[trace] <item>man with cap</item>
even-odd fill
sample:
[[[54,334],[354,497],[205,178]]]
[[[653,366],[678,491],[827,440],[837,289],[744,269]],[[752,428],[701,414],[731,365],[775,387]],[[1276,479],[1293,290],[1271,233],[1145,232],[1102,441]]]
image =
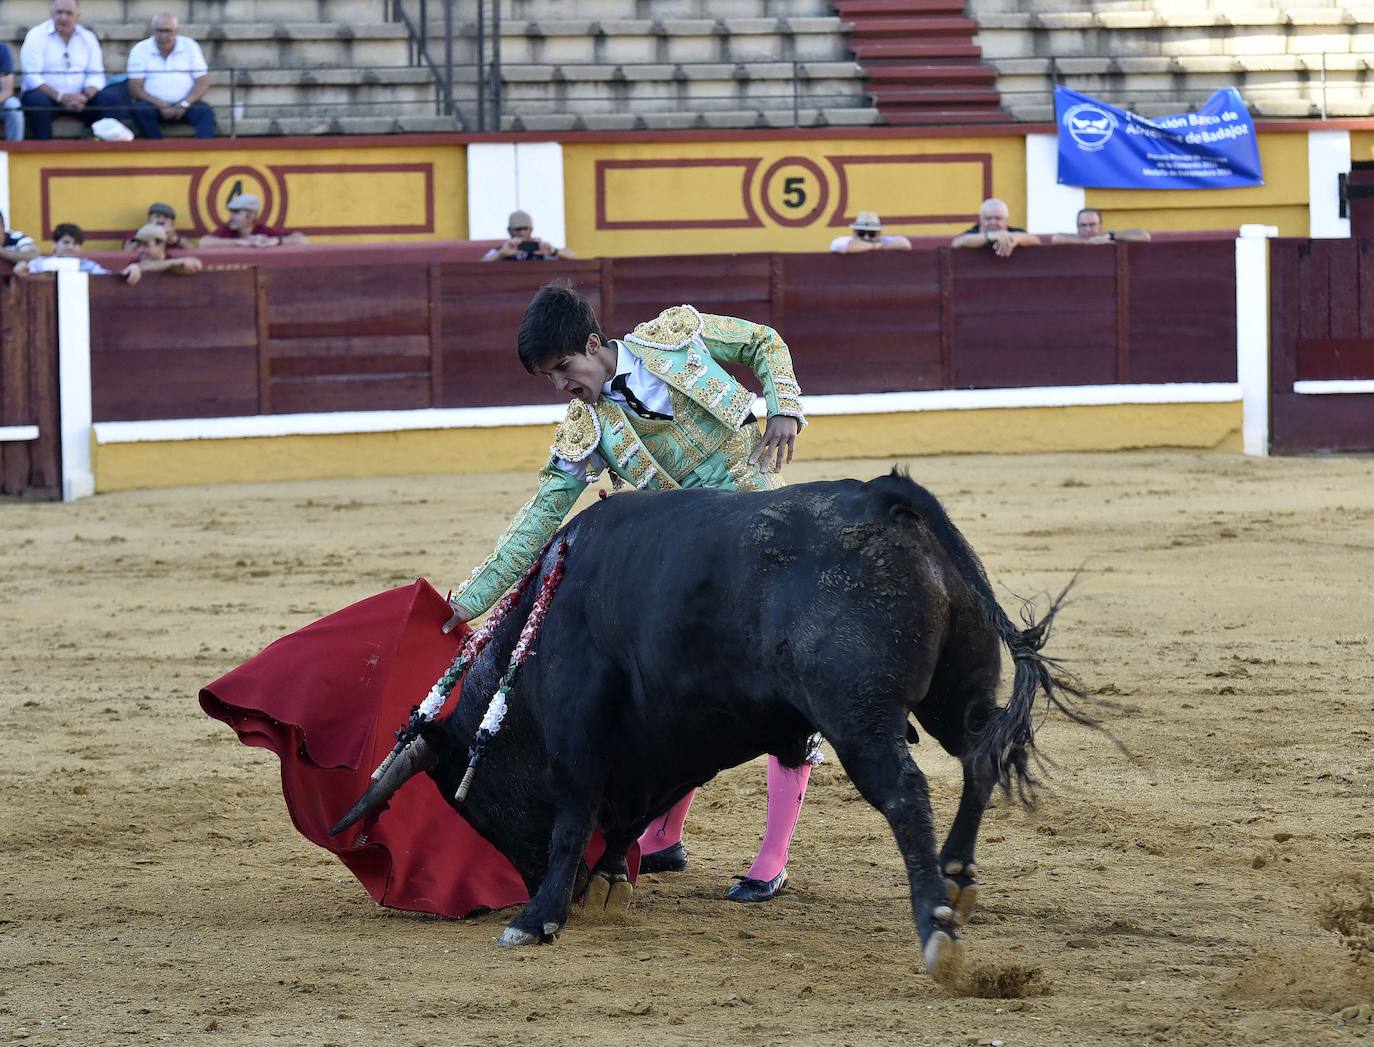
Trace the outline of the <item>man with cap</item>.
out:
[[[145,272],[164,272],[182,275],[191,275],[202,271],[203,263],[199,258],[188,256],[168,258],[166,248],[166,232],[162,226],[149,222],[138,229],[132,240],[137,259],[122,270],[121,274],[131,286],[137,284]]]
[[[507,230],[510,238],[499,246],[488,250],[480,261],[487,262],[498,260],[519,261],[544,261],[558,259],[575,259],[576,255],[565,248],[561,249],[544,240],[533,237],[533,224],[531,216],[523,210],[516,210],[509,215]]]
[[[159,201],[149,205],[145,222],[162,227],[165,233],[165,244],[168,251],[174,250],[184,246],[175,225],[177,215],[175,209],[170,205]],[[135,240],[138,232],[129,232],[124,241],[123,250],[136,250]]]
[[[281,229],[258,222],[258,216],[261,210],[261,201],[257,196],[241,192],[228,202],[229,221],[200,239],[201,248],[233,247],[246,248],[265,248],[307,244],[307,238],[303,233]]]
[[[161,123],[184,121],[192,126],[196,138],[213,138],[215,131],[214,110],[202,100],[211,83],[203,51],[195,40],[178,35],[178,18],[169,11],[154,15],[151,24],[152,35],[132,46],[127,60],[128,91],[132,104],[130,116],[141,136],[148,139],[162,139]]]
[[[876,213],[869,211],[861,211],[851,225],[852,235],[835,237],[830,246],[830,252],[843,254],[854,253],[862,253],[879,250],[894,250],[911,251],[911,243],[907,237],[898,235],[883,235],[881,221]]]

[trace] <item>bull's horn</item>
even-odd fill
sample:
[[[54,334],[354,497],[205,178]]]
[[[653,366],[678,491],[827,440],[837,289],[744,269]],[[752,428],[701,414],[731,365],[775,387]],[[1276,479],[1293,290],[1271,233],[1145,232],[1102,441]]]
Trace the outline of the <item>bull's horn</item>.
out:
[[[379,811],[401,787],[412,777],[431,768],[436,760],[435,754],[424,738],[416,738],[393,760],[379,779],[373,782],[345,816],[328,831],[330,836],[339,834],[363,819]]]

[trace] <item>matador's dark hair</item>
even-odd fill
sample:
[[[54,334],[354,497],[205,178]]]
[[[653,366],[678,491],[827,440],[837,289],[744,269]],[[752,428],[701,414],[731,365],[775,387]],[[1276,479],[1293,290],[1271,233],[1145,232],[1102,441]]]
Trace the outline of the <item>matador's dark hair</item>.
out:
[[[604,342],[605,337],[593,306],[567,282],[562,280],[549,283],[539,290],[526,309],[518,334],[517,347],[519,358],[526,371],[533,374],[540,362],[585,352],[589,336],[594,333]]]

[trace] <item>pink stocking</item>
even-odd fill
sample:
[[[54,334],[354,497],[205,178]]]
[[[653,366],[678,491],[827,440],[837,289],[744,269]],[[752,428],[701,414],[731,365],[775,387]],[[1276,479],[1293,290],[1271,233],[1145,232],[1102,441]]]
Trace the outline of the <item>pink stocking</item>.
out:
[[[758,855],[747,876],[755,880],[768,881],[777,876],[787,864],[791,838],[799,816],[812,766],[808,762],[795,769],[786,768],[774,757],[769,756],[767,773],[768,795],[766,832]]]
[[[691,790],[662,817],[652,822],[639,839],[641,854],[649,854],[668,848],[681,841],[685,820],[695,795],[695,790]]]

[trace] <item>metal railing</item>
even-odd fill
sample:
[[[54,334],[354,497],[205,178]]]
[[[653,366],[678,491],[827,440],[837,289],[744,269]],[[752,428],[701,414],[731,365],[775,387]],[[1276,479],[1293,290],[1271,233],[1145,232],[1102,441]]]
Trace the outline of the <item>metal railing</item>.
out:
[[[1330,93],[1347,88],[1357,88],[1368,95],[1374,109],[1374,86],[1368,86],[1364,76],[1374,70],[1374,60],[1358,52],[1325,50],[1271,55],[1218,56],[1202,55],[1077,55],[1047,58],[1050,83],[1073,87],[1075,81],[1109,78],[1122,75],[1212,77],[1212,88],[1113,88],[1109,83],[1097,88],[1096,98],[1131,109],[1139,102],[1160,107],[1177,99],[1179,108],[1186,108],[1188,101],[1217,88],[1235,86],[1254,113],[1256,100],[1268,101],[1281,96],[1308,103],[1313,110],[1310,115],[1325,120],[1331,110]],[[1233,59],[1239,68],[1218,73],[1188,70],[1187,60],[1198,57],[1224,57]],[[1296,59],[1297,68],[1248,70],[1243,67],[1246,60]],[[1064,64],[1080,61],[1106,62],[1108,67],[1105,72],[1064,69]],[[1045,96],[1042,90],[1011,91],[1000,89],[1005,101]],[[1251,72],[1268,76],[1291,76],[1296,83],[1268,82],[1246,83]],[[1333,68],[1341,57],[1357,60],[1362,67],[1343,70]],[[1155,69],[1123,67],[1122,63],[1146,63],[1168,63],[1168,68]],[[1002,72],[1002,76],[1035,75]],[[1348,73],[1350,78],[1334,76],[1338,73]],[[1020,60],[1009,58],[1000,60],[1008,62]]]
[[[550,63],[501,63],[500,50],[489,41],[499,36],[499,21],[478,22],[489,43],[477,61],[455,62],[452,32],[441,41],[427,30],[432,3],[441,3],[443,25],[451,26],[454,0],[391,0],[395,12],[413,35],[413,61],[410,65],[338,69],[322,66],[212,67],[212,93],[205,99],[216,107],[220,134],[238,137],[242,124],[256,122],[306,117],[319,123],[318,131],[335,130],[334,120],[351,116],[392,117],[403,129],[406,120],[421,117],[420,109],[451,120],[454,131],[499,131],[514,117],[534,118],[586,112],[574,102],[560,102],[558,67]],[[1365,80],[1374,60],[1342,51],[1291,55],[1300,65],[1286,72],[1286,82],[1246,83],[1245,69],[1213,73],[1187,70],[1186,56],[1075,55],[1070,59],[1032,59],[1020,69],[999,70],[1000,103],[1020,120],[1039,120],[1053,110],[1053,85],[1064,84],[1147,116],[1182,111],[1203,101],[1216,87],[1237,86],[1252,112],[1263,117],[1270,101],[1299,101],[1309,106],[1308,115],[1326,119],[1334,106],[1345,111],[1374,108],[1374,79]],[[686,112],[756,111],[755,123],[776,127],[802,124],[821,108],[863,108],[872,104],[856,77],[854,91],[835,91],[835,79],[818,68],[835,62],[795,61],[751,65],[724,62],[562,63],[566,67],[593,65],[609,67],[608,85],[668,80],[684,85],[679,101],[670,96],[629,103],[620,113],[647,117]],[[1177,76],[1180,72],[1211,84],[1204,87],[1117,88],[1111,81],[1121,75]],[[375,97],[322,100],[309,98],[307,89],[354,88],[363,83],[372,86]],[[255,102],[251,94],[256,87],[295,90],[301,97],[285,101]],[[1019,89],[1000,86],[1019,77],[1042,78],[1050,85]],[[519,99],[523,84],[543,84],[544,98]],[[758,76],[760,65],[789,67],[785,75]],[[705,83],[733,81],[733,88],[703,92]],[[1073,67],[1078,60],[1101,63],[1101,69],[1084,71]],[[106,108],[101,113],[125,119],[119,108]],[[411,73],[410,79],[387,80],[392,73]],[[416,19],[403,9],[405,3],[417,5]],[[667,71],[661,78],[643,72],[650,69]],[[1159,68],[1138,69],[1142,59]],[[1002,59],[990,63],[1023,62],[1027,59]]]

